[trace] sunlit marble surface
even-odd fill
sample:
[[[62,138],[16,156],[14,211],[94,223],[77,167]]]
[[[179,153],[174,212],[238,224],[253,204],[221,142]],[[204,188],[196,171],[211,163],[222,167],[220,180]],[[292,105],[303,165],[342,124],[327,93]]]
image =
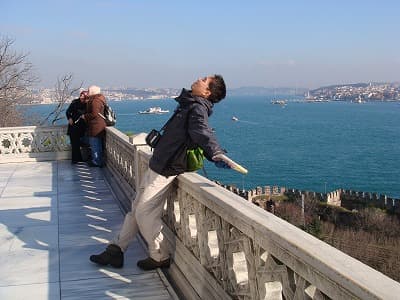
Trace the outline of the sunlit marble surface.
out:
[[[101,168],[88,168],[85,164],[71,165],[69,161],[47,162],[8,164],[0,164],[0,299],[174,299],[167,288],[168,283],[162,281],[157,271],[143,272],[136,267],[137,260],[147,256],[139,241],[135,240],[125,254],[125,265],[123,269],[102,268],[90,262],[88,258],[92,254],[101,252],[119,230],[123,220],[123,215],[105,180]]]

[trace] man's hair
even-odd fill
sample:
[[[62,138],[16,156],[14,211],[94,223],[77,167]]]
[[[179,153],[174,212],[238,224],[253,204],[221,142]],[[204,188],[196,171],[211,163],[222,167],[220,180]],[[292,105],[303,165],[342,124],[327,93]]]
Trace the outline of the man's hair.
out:
[[[209,85],[209,89],[211,93],[207,100],[209,100],[214,103],[218,103],[219,102],[226,97],[226,86],[224,80],[222,76],[216,74],[213,79],[210,83]]]

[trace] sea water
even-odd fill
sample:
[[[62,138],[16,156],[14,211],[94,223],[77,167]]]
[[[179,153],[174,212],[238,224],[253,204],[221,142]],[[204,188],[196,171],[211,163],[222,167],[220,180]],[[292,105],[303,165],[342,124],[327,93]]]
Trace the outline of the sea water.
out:
[[[339,188],[383,194],[400,199],[400,104],[395,102],[385,103],[366,103],[360,104],[341,102],[310,103],[289,101],[284,106],[271,104],[272,97],[241,96],[228,98],[214,106],[214,112],[210,119],[210,125],[214,130],[218,140],[223,148],[227,150],[227,155],[248,169],[248,175],[242,175],[232,170],[218,169],[211,163],[206,163],[206,172],[210,179],[248,189],[258,186],[274,185],[319,192],[331,191]],[[122,131],[131,133],[148,132],[153,128],[160,129],[172,114],[177,104],[173,99],[167,100],[153,100],[109,102],[117,114],[117,128]],[[157,115],[138,114],[138,112],[157,105],[171,111],[167,114]],[[43,115],[51,106],[32,106],[27,111]],[[234,115],[238,120],[231,120]]]

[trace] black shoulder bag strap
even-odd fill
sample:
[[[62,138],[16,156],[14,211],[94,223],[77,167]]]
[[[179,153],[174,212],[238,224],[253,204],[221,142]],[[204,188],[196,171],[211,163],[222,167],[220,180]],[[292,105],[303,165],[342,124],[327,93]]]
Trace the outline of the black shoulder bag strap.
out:
[[[173,114],[163,126],[159,131],[161,132],[164,131],[167,126],[173,119],[175,117],[179,110],[180,106],[178,106],[175,110]]]
[[[191,105],[188,110],[186,122],[186,127],[188,130],[188,122],[189,122],[188,120],[190,116],[190,113],[192,109],[192,105]],[[208,176],[208,175],[205,169],[204,164],[203,162],[202,170],[204,175],[207,179],[209,179]]]
[[[154,147],[155,147],[158,142],[158,141],[162,135],[162,133],[165,129],[169,123],[170,123],[177,113],[177,109],[178,110],[177,108],[174,113],[170,118],[163,126],[160,130],[154,129],[151,130],[150,133],[148,133],[145,140],[147,145],[149,145],[151,148],[152,151]]]

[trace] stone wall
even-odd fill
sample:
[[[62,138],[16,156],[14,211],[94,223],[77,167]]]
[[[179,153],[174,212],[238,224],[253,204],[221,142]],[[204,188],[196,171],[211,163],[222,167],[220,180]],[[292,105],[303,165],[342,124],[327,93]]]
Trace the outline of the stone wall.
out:
[[[363,207],[370,206],[388,210],[389,211],[395,212],[400,214],[400,199],[391,198],[385,195],[378,194],[376,193],[362,192],[350,190],[341,190],[340,196],[341,206],[345,208],[350,210],[355,209],[359,209]]]
[[[66,133],[68,128],[65,126],[26,126],[24,127],[6,127],[0,128],[0,163],[32,161],[41,161],[52,160],[69,159],[71,155],[69,139]]]
[[[263,187],[259,186],[250,190],[242,190],[235,187],[217,182],[220,185],[247,200],[261,207],[266,208],[267,206],[266,202],[271,198],[268,196],[286,196],[290,199],[297,201],[301,200],[303,194],[306,200],[315,200],[336,206],[340,206],[349,210],[358,209],[369,206],[383,209],[400,214],[400,199],[392,198],[381,194],[366,192],[361,192],[350,190],[339,189],[326,193],[319,193],[311,191],[293,189],[289,189],[285,187],[273,186],[267,185]]]

